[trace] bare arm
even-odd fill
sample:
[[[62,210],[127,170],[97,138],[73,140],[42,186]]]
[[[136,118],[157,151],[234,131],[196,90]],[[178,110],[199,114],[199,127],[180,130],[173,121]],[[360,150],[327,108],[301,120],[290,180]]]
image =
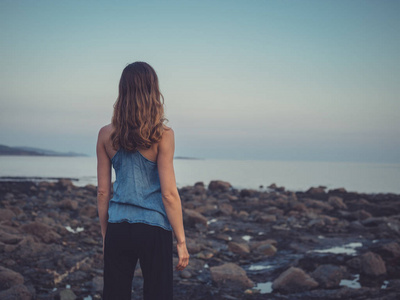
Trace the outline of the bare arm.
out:
[[[177,241],[177,247],[179,259],[179,262],[176,268],[180,271],[187,266],[189,259],[189,255],[187,251],[183,223],[181,200],[177,189],[175,176],[174,172],[173,161],[174,152],[175,148],[174,133],[172,129],[164,131],[162,139],[159,143],[157,160],[158,170],[160,179],[162,198],[166,211],[168,219],[173,229],[174,234]]]
[[[103,239],[103,248],[104,246],[104,241],[107,227],[108,219],[108,212],[109,202],[111,194],[111,162],[107,154],[105,147],[105,141],[107,137],[107,133],[105,128],[103,127],[99,132],[96,150],[97,154],[97,174],[98,182],[97,195],[98,211],[100,222],[101,228],[101,232]]]

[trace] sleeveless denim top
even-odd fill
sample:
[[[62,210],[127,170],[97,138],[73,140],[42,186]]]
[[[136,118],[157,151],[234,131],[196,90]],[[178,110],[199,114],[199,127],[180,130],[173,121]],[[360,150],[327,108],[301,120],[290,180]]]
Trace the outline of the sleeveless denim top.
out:
[[[145,223],[150,225],[159,226],[167,230],[173,231],[168,219],[162,199],[160,181],[156,162],[151,161],[144,157],[139,151],[129,152],[120,148],[111,160],[116,175],[116,179],[113,186],[113,196],[109,203],[109,207],[108,211],[109,217],[108,223],[119,223],[125,221],[132,223]]]

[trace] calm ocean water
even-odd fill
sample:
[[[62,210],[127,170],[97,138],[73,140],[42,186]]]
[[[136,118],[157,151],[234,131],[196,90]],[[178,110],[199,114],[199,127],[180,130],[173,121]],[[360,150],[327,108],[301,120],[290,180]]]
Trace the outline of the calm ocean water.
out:
[[[175,173],[178,187],[192,185],[196,182],[202,181],[207,185],[211,180],[220,179],[230,182],[236,188],[249,188],[258,189],[260,185],[267,186],[274,182],[279,186],[284,186],[287,190],[298,191],[304,191],[313,186],[323,185],[329,189],[343,187],[348,191],[367,193],[393,193],[400,194],[400,164],[361,163],[339,162],[280,161],[242,160],[216,160],[210,159],[198,160],[174,159]],[[96,171],[96,157],[44,157],[22,156],[0,156],[0,176],[25,177],[66,177],[79,179],[75,184],[81,186],[88,184],[97,184]]]

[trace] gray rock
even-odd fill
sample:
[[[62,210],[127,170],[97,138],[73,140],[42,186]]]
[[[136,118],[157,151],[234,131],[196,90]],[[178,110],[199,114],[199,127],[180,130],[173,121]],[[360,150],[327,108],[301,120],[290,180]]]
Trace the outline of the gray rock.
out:
[[[65,289],[61,291],[59,295],[60,296],[60,300],[75,300],[77,297],[74,292],[70,289]]]
[[[327,288],[338,287],[340,282],[343,277],[345,269],[341,268],[341,267],[329,264],[325,264],[317,267],[310,275],[319,283],[320,287]]]

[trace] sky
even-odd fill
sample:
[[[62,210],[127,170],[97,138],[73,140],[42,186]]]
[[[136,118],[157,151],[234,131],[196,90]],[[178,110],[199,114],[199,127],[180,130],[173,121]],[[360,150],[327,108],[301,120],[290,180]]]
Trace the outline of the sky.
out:
[[[98,130],[111,121],[113,105],[118,95],[118,84],[123,68],[133,61],[146,61],[156,70],[165,100],[165,114],[175,133],[175,155],[215,159],[327,161],[400,163],[400,1],[152,1],[2,1],[0,5],[0,144],[11,146],[30,146],[62,151],[75,151],[94,156]]]

